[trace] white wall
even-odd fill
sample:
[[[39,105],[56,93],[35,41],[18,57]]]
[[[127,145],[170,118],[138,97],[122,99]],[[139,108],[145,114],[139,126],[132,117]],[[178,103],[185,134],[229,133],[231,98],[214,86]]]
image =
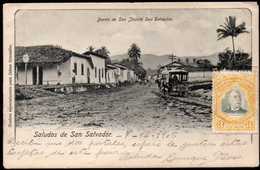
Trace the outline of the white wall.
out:
[[[128,78],[126,78],[130,81],[135,81],[136,79],[135,75],[133,70],[128,70]]]
[[[119,80],[120,82],[124,82],[124,76],[123,69],[119,68],[119,72],[118,70],[119,76]]]
[[[63,63],[46,67],[43,68],[43,84],[58,84],[56,83],[63,84],[71,84],[72,82],[72,72],[74,68],[74,63],[77,63],[77,75],[75,75],[75,82],[78,83],[87,83],[87,68],[89,68],[90,72],[90,78],[91,76],[91,67],[89,63],[86,59],[74,56],[73,55],[70,59]],[[81,68],[81,64],[83,64],[83,69],[84,67],[83,74],[82,76]],[[58,74],[58,70],[59,70],[61,74],[59,76]],[[91,82],[91,77],[90,80]]]
[[[107,75],[107,83],[116,83],[115,72],[116,71],[112,69],[108,69],[106,73]]]
[[[127,81],[128,75],[127,77],[128,72],[129,71],[118,67],[117,72],[117,73],[119,76],[118,80],[121,82],[123,82]]]
[[[189,72],[189,81],[195,81],[200,80],[200,81],[204,80],[208,80],[208,81],[212,80],[212,72],[210,71],[199,71],[195,72]]]
[[[73,56],[65,62],[60,64],[51,64],[42,66],[43,74],[43,84],[58,84],[56,83],[65,84],[71,84],[72,82],[72,72],[74,68],[74,63],[77,63],[77,72],[76,79],[76,83],[88,83],[87,73],[87,69],[88,67],[90,71],[90,84],[95,82],[91,79],[91,77],[94,77],[93,70],[90,65],[88,61],[86,59],[74,56]],[[16,84],[25,85],[25,72],[24,65],[23,67],[22,65],[18,67],[18,78],[16,75]],[[33,77],[32,72],[32,66],[28,65],[27,74],[27,85],[31,85],[33,84],[32,77]],[[82,76],[81,72],[81,64],[85,65],[84,66],[84,71]],[[58,75],[58,70],[60,71],[61,75]]]
[[[51,65],[42,67],[43,69],[43,84],[57,84],[58,82],[58,78],[57,65],[59,64],[54,64],[56,65]]]
[[[67,60],[66,62],[62,63],[58,66],[61,73],[60,77],[59,75],[57,79],[60,84],[71,84],[72,82],[72,76],[70,67],[71,69],[71,59]]]
[[[94,77],[93,71],[88,61],[86,61],[88,60],[83,58],[72,56],[70,59],[70,69],[71,79],[70,83],[72,83],[72,78],[74,66],[74,63],[77,63],[77,74],[75,76],[75,82],[78,83],[88,83],[87,80],[88,80],[87,77],[87,68],[89,68],[90,72],[90,83],[94,83],[91,77]],[[83,73],[82,75],[81,68],[81,64],[83,64],[84,70],[83,69]]]
[[[16,66],[17,71],[15,75],[15,78],[16,84],[24,85],[26,84],[26,80],[25,76],[26,78],[25,67],[23,63],[22,65]],[[32,79],[32,68],[29,64],[27,67],[27,85],[31,85],[33,84]]]
[[[116,67],[118,68],[114,69],[115,75],[115,80],[117,84],[120,80],[121,82],[120,69],[120,68]]]
[[[127,81],[128,79],[127,78],[128,70],[123,70],[123,81]]]
[[[93,83],[106,83],[105,74],[106,74],[105,71],[105,59],[103,59],[103,58],[92,55],[90,55],[94,64],[94,69],[92,70],[93,74],[93,76],[91,76],[92,81]],[[100,82],[99,81],[99,69],[100,71]],[[95,74],[95,67],[97,71],[96,71],[97,73],[95,77]],[[103,70],[103,78],[102,75],[102,68]]]

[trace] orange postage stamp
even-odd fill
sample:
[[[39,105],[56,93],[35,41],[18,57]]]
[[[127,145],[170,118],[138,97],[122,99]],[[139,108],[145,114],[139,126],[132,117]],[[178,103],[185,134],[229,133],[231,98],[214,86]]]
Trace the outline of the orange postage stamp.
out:
[[[257,107],[256,100],[256,74],[251,72],[221,72],[217,72],[213,74],[213,130],[216,132],[256,132],[256,105]]]

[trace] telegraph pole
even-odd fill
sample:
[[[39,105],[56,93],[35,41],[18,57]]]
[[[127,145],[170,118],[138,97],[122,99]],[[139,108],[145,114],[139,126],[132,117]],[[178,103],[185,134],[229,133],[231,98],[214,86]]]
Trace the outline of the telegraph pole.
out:
[[[25,64],[25,83],[27,86],[27,65],[29,61],[29,55],[28,54],[24,54],[23,57],[23,61]]]
[[[169,58],[171,61],[171,63],[173,63],[177,56],[173,54],[172,53],[169,57]]]

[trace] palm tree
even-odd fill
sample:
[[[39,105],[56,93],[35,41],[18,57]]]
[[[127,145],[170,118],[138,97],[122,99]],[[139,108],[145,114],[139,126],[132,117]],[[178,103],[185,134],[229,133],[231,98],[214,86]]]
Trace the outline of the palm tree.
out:
[[[133,43],[128,50],[128,55],[132,62],[133,60],[135,64],[136,64],[140,63],[138,62],[141,57],[141,49],[136,45],[138,44]]]
[[[246,26],[245,22],[242,23],[238,25],[236,25],[236,17],[234,16],[228,16],[230,17],[226,17],[226,23],[225,21],[224,25],[220,25],[220,29],[219,27],[216,31],[218,35],[218,40],[223,39],[227,37],[231,37],[232,39],[233,53],[233,57],[230,62],[231,62],[233,66],[235,58],[235,49],[234,38],[238,36],[239,34],[244,33],[250,33],[246,30]]]

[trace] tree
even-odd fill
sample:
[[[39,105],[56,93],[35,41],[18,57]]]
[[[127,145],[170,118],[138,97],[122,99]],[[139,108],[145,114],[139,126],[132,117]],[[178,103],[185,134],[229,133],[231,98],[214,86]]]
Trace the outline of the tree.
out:
[[[252,66],[252,59],[248,53],[243,52],[243,50],[237,50],[235,54],[236,59],[232,66],[232,69],[239,70],[250,70]],[[219,53],[218,58],[219,56],[218,68],[221,69],[231,69],[230,62],[229,62],[233,55],[232,56],[232,51],[229,49],[227,49],[223,52]]]
[[[124,59],[119,63],[121,64],[133,70],[134,70],[134,72],[138,77],[139,78],[142,80],[146,77],[146,71],[142,66],[141,64],[137,64],[127,58],[128,59]]]
[[[93,46],[89,46],[88,49],[88,51],[93,52],[94,52],[94,48],[95,49]]]
[[[231,60],[232,56],[232,51],[228,48],[227,48],[224,50],[225,51],[218,54],[219,60],[217,67],[220,69],[231,69],[232,67],[230,60]]]
[[[236,56],[236,61],[234,65],[235,67],[235,69],[240,70],[247,70],[251,69],[252,65],[252,59],[248,53],[243,52],[243,50],[239,49],[238,51],[237,49]]]
[[[138,44],[133,43],[130,47],[128,51],[128,55],[130,59],[131,60],[135,63],[138,64],[139,62],[140,57],[141,59],[141,49],[136,45]]]
[[[108,49],[104,46],[102,46],[102,47],[96,50],[95,52],[100,55],[107,57],[108,57],[110,53]]]
[[[139,60],[141,57],[141,49],[134,43],[133,43],[128,50],[128,54],[129,58],[125,59],[124,59],[119,63],[123,65],[124,65],[133,70],[134,70],[135,74],[139,77],[138,78],[142,80],[145,79],[146,74],[146,70],[143,68],[142,64]]]
[[[235,60],[235,47],[234,38],[235,38],[239,35],[243,33],[250,33],[246,30],[246,26],[245,22],[242,23],[238,25],[236,25],[236,17],[234,16],[228,16],[230,17],[226,17],[226,23],[225,21],[224,25],[220,25],[218,29],[216,31],[218,35],[218,40],[224,39],[225,38],[230,37],[232,38],[233,56],[230,61],[232,65],[234,64]]]
[[[146,70],[140,65],[135,65],[135,70],[134,71],[137,76],[142,80],[144,80],[146,76]]]
[[[199,59],[198,61],[197,59],[197,64],[200,69],[201,67],[204,71],[208,71],[207,70],[209,71],[212,70],[213,66],[211,62],[207,59]]]
[[[98,54],[103,56],[106,57],[105,63],[107,64],[111,64],[111,59],[109,55],[110,53],[108,49],[104,46],[100,47],[102,48],[96,50],[95,52]]]

